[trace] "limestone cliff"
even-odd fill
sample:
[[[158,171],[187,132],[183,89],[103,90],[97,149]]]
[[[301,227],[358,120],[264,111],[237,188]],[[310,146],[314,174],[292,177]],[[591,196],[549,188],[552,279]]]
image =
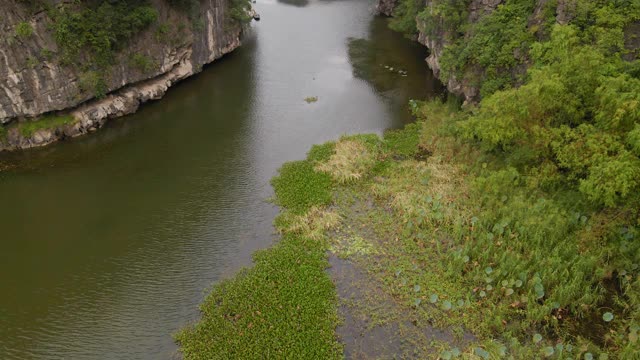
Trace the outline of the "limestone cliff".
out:
[[[427,63],[434,73],[437,78],[441,78],[441,70],[440,61],[444,49],[448,44],[449,35],[446,33],[450,30],[440,24],[435,25],[436,30],[430,35],[424,30],[426,25],[423,20],[417,18],[417,25],[419,30],[418,39],[419,42],[429,48],[430,53],[426,60]],[[454,76],[450,76],[446,84],[447,88],[451,93],[464,97],[465,101],[473,101],[478,99],[479,94],[479,90],[477,86],[466,81],[458,79]],[[474,23],[480,20],[484,16],[491,13],[497,6],[504,2],[504,0],[472,0],[469,5],[468,18],[468,23]],[[427,0],[426,7],[431,7],[433,1]],[[537,0],[541,2],[546,0]]]
[[[176,82],[200,71],[202,67],[240,46],[241,25],[229,21],[229,0],[199,0],[198,27],[192,24],[194,13],[189,14],[170,6],[167,0],[151,0],[150,4],[157,12],[157,19],[154,24],[132,38],[123,50],[118,52],[116,59],[108,69],[104,78],[106,96],[97,98],[95,92],[83,86],[84,73],[81,66],[63,65],[57,56],[59,50],[51,30],[52,20],[47,11],[30,8],[15,0],[0,3],[3,15],[0,19],[0,28],[3,34],[10,35],[0,37],[0,136],[0,150],[41,146],[66,137],[73,137],[98,129],[110,118],[134,112],[142,102],[162,97],[168,88]],[[44,128],[25,134],[17,125],[34,119],[44,114],[63,111],[73,114],[73,121],[51,128]],[[16,36],[17,27],[26,22],[32,30],[29,36]],[[146,61],[145,66],[135,66],[131,60],[132,54],[137,54]]]
[[[397,3],[397,0],[378,0],[377,5],[376,3],[375,11],[377,15],[391,16],[394,9]]]

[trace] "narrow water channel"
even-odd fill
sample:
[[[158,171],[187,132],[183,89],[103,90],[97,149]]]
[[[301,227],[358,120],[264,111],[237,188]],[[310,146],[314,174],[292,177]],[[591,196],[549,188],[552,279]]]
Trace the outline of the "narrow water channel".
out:
[[[170,359],[178,351],[170,335],[199,316],[197,307],[209,286],[221,279],[233,275],[240,267],[250,265],[252,253],[273,243],[271,222],[278,210],[265,200],[273,193],[268,182],[282,162],[302,158],[312,144],[327,141],[348,133],[379,132],[411,122],[406,101],[434,96],[442,89],[427,70],[424,48],[387,29],[385,20],[372,16],[372,2],[357,0],[259,0],[255,6],[263,20],[254,24],[240,49],[208,67],[200,74],[176,86],[160,101],[145,106],[136,114],[110,122],[106,128],[92,135],[40,149],[0,155],[0,214],[0,359]],[[388,70],[384,65],[408,71],[407,78]],[[309,104],[303,99],[316,95],[319,101]]]

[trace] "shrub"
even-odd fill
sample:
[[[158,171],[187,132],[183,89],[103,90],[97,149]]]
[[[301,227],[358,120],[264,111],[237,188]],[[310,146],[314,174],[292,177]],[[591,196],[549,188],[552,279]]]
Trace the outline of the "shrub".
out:
[[[152,6],[140,1],[129,2],[121,0],[101,2],[97,7],[87,6],[75,11],[65,7],[60,8],[52,12],[54,21],[54,35],[61,52],[61,59],[68,64],[81,65],[85,59],[93,67],[102,69],[112,64],[115,53],[125,45],[127,41],[154,22],[157,17],[157,12]]]
[[[33,29],[31,25],[27,22],[21,22],[16,25],[15,32],[16,36],[17,36],[24,39],[32,36],[33,34]]]
[[[416,26],[416,17],[422,6],[422,2],[418,0],[400,0],[398,4],[393,11],[393,17],[389,22],[389,26],[391,29],[404,34],[408,36],[412,36],[416,34],[418,30]]]
[[[142,54],[134,54],[130,59],[131,64],[142,73],[147,73],[153,70],[157,66],[154,62],[149,56]]]

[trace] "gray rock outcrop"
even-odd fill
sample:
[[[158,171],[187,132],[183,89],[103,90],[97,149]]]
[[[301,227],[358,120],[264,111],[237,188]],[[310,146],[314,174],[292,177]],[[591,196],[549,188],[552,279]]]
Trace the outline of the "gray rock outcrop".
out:
[[[98,129],[109,119],[136,111],[141,103],[162,97],[169,87],[173,84],[200,71],[202,67],[238,47],[242,30],[241,26],[229,22],[228,0],[200,0],[200,18],[203,25],[195,27],[187,14],[171,7],[166,0],[152,0],[151,3],[158,12],[157,22],[131,40],[117,56],[105,79],[107,96],[96,100],[94,93],[82,86],[84,73],[78,67],[63,65],[56,59],[57,46],[49,27],[51,20],[44,11],[33,14],[24,6],[12,0],[0,5],[3,15],[0,19],[0,29],[6,36],[0,37],[0,123],[5,137],[0,139],[0,150],[41,146],[66,137],[78,136]],[[17,123],[31,121],[41,115],[63,110],[71,113],[76,120],[72,123],[55,128],[38,130],[26,138],[19,130]],[[28,22],[34,31],[29,37],[14,36],[16,26],[22,22]],[[132,54],[139,54],[150,61],[152,65],[144,69],[134,66],[130,60]]]

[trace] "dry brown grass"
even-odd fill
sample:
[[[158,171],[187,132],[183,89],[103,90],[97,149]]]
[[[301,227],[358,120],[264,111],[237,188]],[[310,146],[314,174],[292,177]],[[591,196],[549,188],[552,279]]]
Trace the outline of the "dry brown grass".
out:
[[[341,218],[339,214],[334,211],[324,209],[317,207],[312,207],[309,211],[301,215],[297,215],[290,213],[282,213],[283,219],[280,223],[285,225],[277,227],[277,230],[282,233],[294,233],[311,239],[318,240],[322,239],[325,235],[325,231],[333,229],[340,223]]]
[[[341,183],[345,183],[361,179],[375,163],[375,156],[364,144],[357,140],[349,139],[340,139],[335,146],[335,152],[327,162],[316,164],[315,171],[325,172],[329,174],[337,181]]]
[[[445,223],[452,223],[460,216],[466,216],[466,210],[457,205],[467,196],[467,186],[464,181],[463,174],[458,166],[439,161],[438,157],[431,157],[428,162],[406,160],[399,164],[398,170],[388,177],[380,180],[372,185],[372,191],[379,199],[387,199],[395,211],[407,219],[419,217],[435,225]]]

